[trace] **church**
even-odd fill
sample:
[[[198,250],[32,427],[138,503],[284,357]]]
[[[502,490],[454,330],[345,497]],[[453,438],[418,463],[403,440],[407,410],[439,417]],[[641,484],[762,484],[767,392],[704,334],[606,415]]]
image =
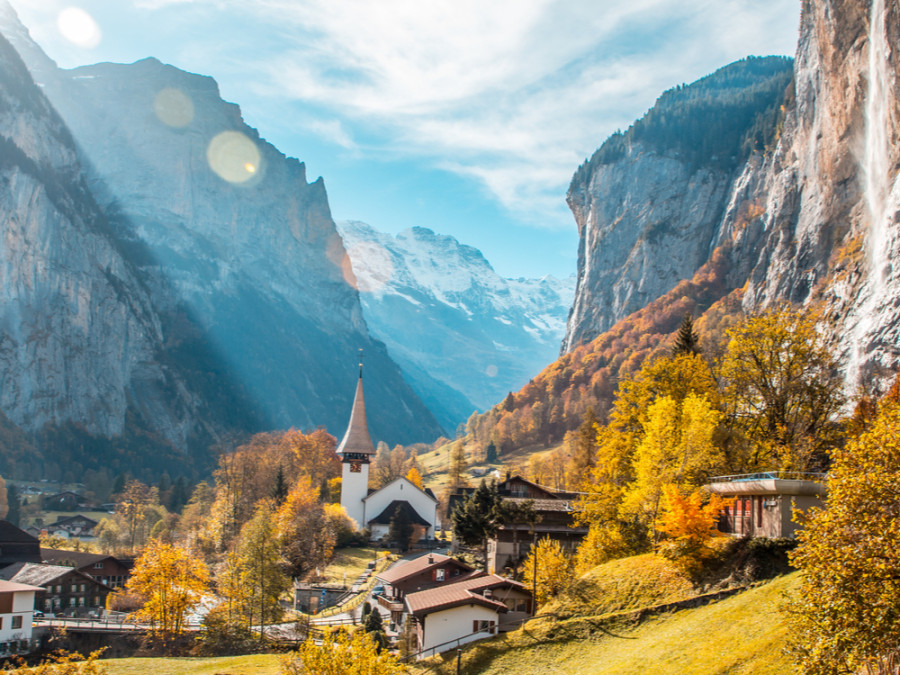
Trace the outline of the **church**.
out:
[[[348,428],[337,450],[342,463],[341,504],[359,528],[369,528],[371,539],[376,540],[387,535],[391,518],[398,507],[405,511],[410,521],[423,531],[423,536],[430,539],[434,537],[437,514],[437,501],[430,489],[422,490],[403,476],[376,490],[369,489],[369,474],[370,462],[376,451],[369,434],[366,417],[361,365]]]

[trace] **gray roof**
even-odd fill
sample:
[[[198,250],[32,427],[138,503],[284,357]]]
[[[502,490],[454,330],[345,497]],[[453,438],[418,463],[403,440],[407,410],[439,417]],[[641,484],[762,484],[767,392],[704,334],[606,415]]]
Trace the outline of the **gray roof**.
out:
[[[371,439],[367,425],[364,396],[363,391],[362,374],[360,373],[350,418],[347,430],[336,452],[340,454],[354,453],[372,455],[377,454]]]
[[[0,570],[0,578],[18,583],[36,586],[45,586],[52,583],[68,574],[73,574],[102,586],[99,582],[72,567],[37,563],[20,562],[8,566]]]

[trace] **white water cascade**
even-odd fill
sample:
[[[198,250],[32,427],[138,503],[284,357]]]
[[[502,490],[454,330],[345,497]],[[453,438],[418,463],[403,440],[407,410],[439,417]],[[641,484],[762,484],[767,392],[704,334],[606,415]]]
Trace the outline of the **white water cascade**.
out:
[[[890,111],[892,91],[892,79],[890,69],[890,49],[887,38],[885,20],[885,0],[872,0],[868,41],[867,88],[865,107],[865,144],[861,167],[868,224],[866,241],[869,267],[867,287],[863,292],[863,301],[857,305],[857,322],[853,332],[853,343],[847,367],[852,379],[861,384],[864,377],[863,366],[871,357],[872,338],[879,332],[878,319],[882,312],[877,311],[890,297],[888,286],[892,279],[892,219],[900,199],[900,181],[891,178]]]

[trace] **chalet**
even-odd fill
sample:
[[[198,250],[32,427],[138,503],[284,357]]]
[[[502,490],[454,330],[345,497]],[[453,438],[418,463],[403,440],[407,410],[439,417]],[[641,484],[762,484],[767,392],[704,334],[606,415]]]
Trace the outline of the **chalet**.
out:
[[[810,508],[823,506],[827,490],[824,474],[766,472],[761,473],[714,477],[705,488],[715,494],[734,499],[733,503],[723,509],[718,526],[719,531],[736,536],[780,538],[794,536],[799,526],[793,519],[794,511],[806,512]]]
[[[99,522],[80,514],[77,515],[66,517],[58,517],[56,522],[47,526],[48,534],[54,534],[63,531],[74,537],[88,538],[93,537],[93,531]]]
[[[70,491],[66,491],[48,496],[43,498],[43,509],[49,511],[72,511],[80,508],[84,500],[82,496]]]
[[[40,543],[38,538],[4,520],[0,520],[0,568],[19,562],[30,562],[37,563],[41,561],[40,548]]]
[[[33,613],[35,605],[35,594],[44,589],[36,586],[0,580],[0,657],[30,652],[33,626]]]
[[[114,589],[124,586],[130,575],[131,564],[107,554],[98,554],[79,551],[72,551],[56,549],[41,548],[41,561],[50,564],[75,568],[82,573],[91,577],[108,587]]]
[[[471,576],[440,586],[406,595],[404,601],[407,613],[415,623],[418,657],[423,658],[478,640],[492,636],[498,632],[516,628],[531,615],[531,595],[521,583],[492,574],[476,573]]]
[[[531,502],[538,517],[537,523],[508,523],[500,528],[496,537],[488,540],[488,568],[494,571],[512,568],[514,561],[520,561],[529,554],[533,542],[546,537],[559,542],[566,551],[573,553],[587,534],[587,528],[576,525],[574,517],[575,511],[574,503],[581,493],[555,490],[532,482],[518,476],[508,477],[497,485],[499,494],[506,501],[517,503]],[[460,488],[450,497],[449,508],[451,512],[458,503],[473,493],[476,488]]]
[[[375,578],[384,585],[385,591],[378,598],[378,603],[391,612],[392,621],[399,623],[404,609],[403,601],[407,594],[449,584],[474,573],[474,569],[459,560],[440,554],[430,553],[394,566],[377,574]]]
[[[34,609],[72,616],[86,615],[90,611],[105,608],[107,594],[111,592],[110,588],[72,567],[46,564],[26,563],[16,563],[0,570],[0,578],[22,584],[39,587],[42,592],[34,600]]]

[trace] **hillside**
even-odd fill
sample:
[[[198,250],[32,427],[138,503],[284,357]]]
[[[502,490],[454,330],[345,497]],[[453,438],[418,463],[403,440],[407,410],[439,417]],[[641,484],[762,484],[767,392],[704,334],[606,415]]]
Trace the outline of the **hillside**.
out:
[[[800,581],[798,572],[714,603],[651,617],[635,624],[625,621],[605,629],[599,626],[583,626],[569,634],[563,625],[547,633],[530,625],[506,637],[469,649],[463,659],[465,673],[496,675],[512,672],[539,675],[550,672],[586,675],[643,675],[647,673],[678,673],[682,675],[779,675],[793,670],[793,663],[782,651],[789,631],[779,610],[785,595],[795,589]],[[436,672],[454,672],[445,666]]]

